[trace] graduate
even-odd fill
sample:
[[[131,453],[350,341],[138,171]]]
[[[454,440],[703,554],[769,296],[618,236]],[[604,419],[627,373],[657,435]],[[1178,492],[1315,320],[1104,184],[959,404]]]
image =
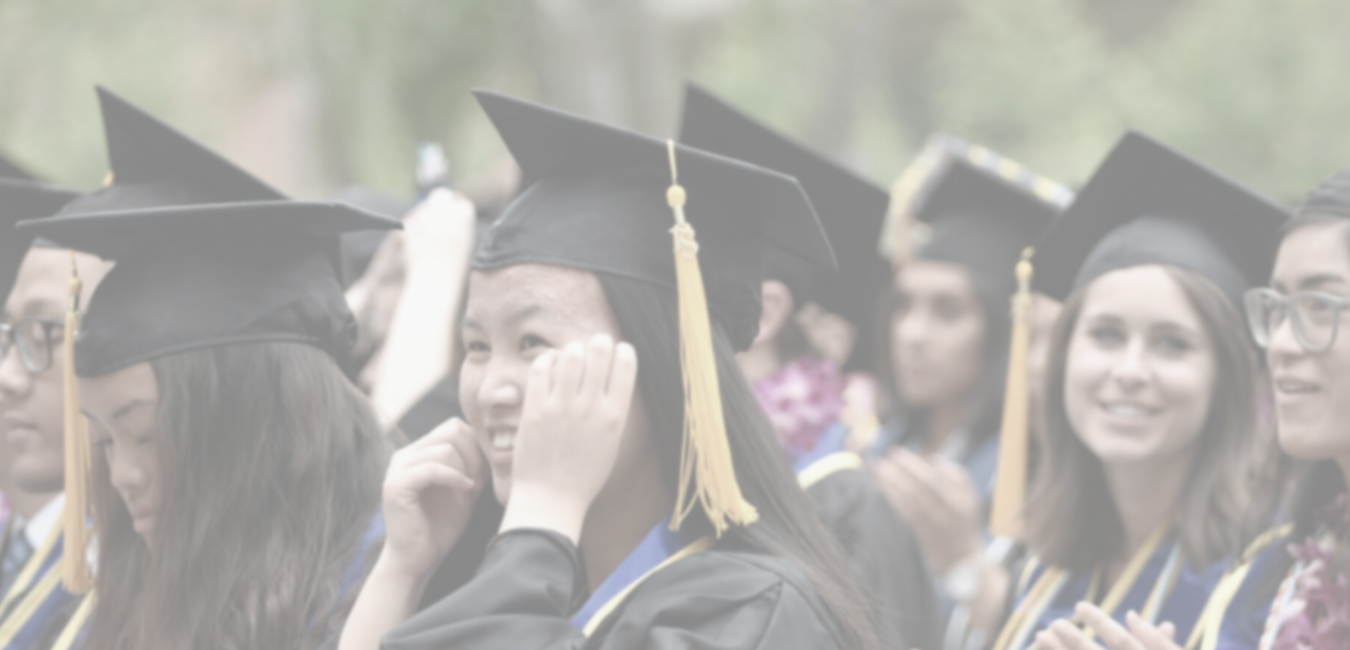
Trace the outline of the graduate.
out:
[[[1009,337],[1009,302],[1016,288],[1013,271],[1024,248],[1034,242],[1072,195],[1064,187],[986,149],[949,135],[937,135],[895,185],[889,238],[898,272],[882,306],[881,375],[892,413],[870,448],[872,471],[893,507],[915,531],[939,581],[944,615],[943,649],[984,648],[1005,614],[1010,565],[1018,555],[1010,539],[992,539],[984,528],[994,488],[1000,440],[1000,420]]]
[[[830,247],[800,186],[788,176],[671,142],[664,142],[495,93],[478,92],[477,98],[526,175],[527,188],[491,227],[475,256],[463,326],[465,353],[459,392],[468,422],[455,421],[395,454],[384,490],[389,537],[344,629],[341,649],[520,648],[876,648],[870,618],[847,565],[782,456],[781,444],[736,365],[734,353],[751,345],[760,323],[761,251],[772,246],[829,269],[834,264]],[[476,495],[488,487],[506,513],[473,579],[418,613],[413,613],[430,573],[465,532]]]
[[[1350,438],[1344,429],[1350,384],[1350,344],[1339,333],[1343,313],[1350,302],[1350,170],[1343,170],[1324,181],[1295,209],[1293,218],[1283,231],[1269,287],[1250,289],[1245,296],[1248,320],[1257,343],[1264,349],[1275,395],[1278,438],[1281,449],[1304,465],[1289,510],[1293,522],[1274,528],[1247,549],[1245,561],[1225,578],[1205,609],[1202,633],[1193,636],[1187,647],[1208,650],[1329,650],[1350,647],[1350,565],[1346,561],[1350,527],[1346,477],[1350,475]],[[1180,647],[1163,629],[1138,620],[1123,626],[1086,610],[1115,650],[1172,650]]]
[[[19,230],[116,263],[86,303],[71,299],[67,322],[78,323],[78,335],[65,337],[67,389],[79,398],[79,413],[67,401],[67,495],[65,583],[74,592],[89,588],[89,568],[70,560],[91,535],[97,539],[97,575],[84,650],[211,647],[314,648],[336,630],[383,530],[378,513],[380,481],[391,449],[369,406],[339,368],[355,337],[355,322],[343,299],[337,271],[340,232],[397,227],[397,221],[340,205],[292,202],[239,168],[105,89],[99,90],[113,181],[104,189],[79,197],[51,218],[21,222]],[[86,271],[77,265],[70,282],[78,287]],[[85,529],[87,500],[94,529]]]
[[[875,425],[875,414],[867,411],[859,421],[845,422],[848,390],[846,373],[870,370],[874,359],[876,307],[890,283],[891,269],[878,250],[889,199],[887,192],[760,124],[700,88],[690,85],[686,90],[680,140],[685,144],[794,175],[809,195],[839,261],[839,272],[833,273],[780,254],[766,254],[759,332],[747,351],[738,355],[743,371],[778,434],[802,484],[845,549],[874,608],[883,648],[936,648],[939,620],[934,583],[909,525],[893,511],[855,453],[846,448],[852,431]],[[838,341],[813,341],[810,331],[832,322]]]
[[[1079,629],[1074,620],[1078,603],[1089,603],[1106,617],[1168,625],[1180,642],[1189,638],[1204,605],[1230,563],[1242,549],[1252,493],[1248,470],[1258,453],[1258,365],[1239,309],[1243,292],[1269,276],[1274,238],[1286,218],[1285,211],[1198,163],[1141,134],[1129,132],[1118,142],[1070,207],[1035,248],[1034,286],[1065,304],[1051,339],[1046,375],[1044,449],[1025,504],[1025,538],[1033,556],[1017,580],[1016,606],[994,645],[995,650],[1077,648],[1095,645],[1094,631]]]
[[[67,591],[61,584],[65,546],[61,526],[64,509],[64,407],[62,373],[65,328],[64,315],[69,298],[68,279],[72,255],[43,241],[33,246],[33,238],[12,229],[17,220],[50,216],[78,194],[40,182],[9,164],[0,164],[0,200],[0,297],[4,315],[0,319],[0,434],[7,438],[9,457],[5,459],[12,484],[13,515],[5,524],[0,556],[0,647],[16,649],[69,649],[80,624],[70,620],[86,597]],[[90,255],[76,254],[74,260],[85,267],[87,282],[81,297],[87,298],[107,267]]]

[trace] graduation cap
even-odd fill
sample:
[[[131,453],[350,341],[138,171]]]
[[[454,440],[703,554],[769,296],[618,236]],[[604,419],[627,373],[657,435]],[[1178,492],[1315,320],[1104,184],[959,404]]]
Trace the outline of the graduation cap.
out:
[[[1315,215],[1332,215],[1344,217],[1350,217],[1350,169],[1345,169],[1337,172],[1326,179],[1309,193],[1305,199],[1294,211],[1295,216],[1299,217]]]
[[[685,399],[685,423],[681,478],[672,528],[676,528],[698,502],[719,534],[730,524],[750,524],[758,515],[740,494],[730,457],[711,342],[711,319],[722,325],[737,349],[745,349],[756,335],[760,310],[761,254],[770,247],[828,269],[835,268],[832,250],[800,185],[789,176],[694,148],[649,137],[506,96],[476,90],[478,100],[530,182],[489,230],[475,256],[474,269],[486,270],[527,263],[559,265],[634,279],[678,292]]]
[[[912,229],[913,241],[896,244],[897,248],[912,247],[912,255],[917,258],[958,264],[968,270],[976,286],[985,296],[999,300],[1011,295],[1016,287],[1013,270],[1025,248],[1033,244],[1074,195],[1064,186],[988,149],[948,134],[936,134],[929,142],[927,153],[919,157],[914,166],[928,175],[910,197],[908,210],[917,223]],[[896,202],[905,203],[904,197],[892,197]]]
[[[1249,287],[1265,284],[1273,263],[1279,231],[1288,217],[1288,211],[1209,168],[1139,132],[1128,132],[1115,146],[1062,217],[1037,246],[1037,289],[1060,300],[1107,272],[1134,266],[1164,264],[1189,269],[1210,279],[1240,307],[1242,293]]]
[[[338,236],[350,230],[399,228],[398,221],[336,203],[293,202],[238,167],[116,95],[102,88],[98,89],[111,165],[110,185],[74,200],[53,217],[21,222],[18,227],[23,232],[115,262],[94,293],[86,312],[80,315],[78,273],[72,279],[66,341],[67,479],[66,543],[70,549],[84,546],[89,458],[86,424],[78,411],[75,376],[96,377],[158,357],[212,346],[270,341],[303,342],[323,349],[342,362],[356,337],[356,322],[345,302],[337,270]],[[88,591],[88,568],[68,560],[66,582],[72,592]]]
[[[0,177],[0,305],[6,300],[15,281],[20,266],[34,238],[29,234],[16,231],[13,226],[20,220],[43,217],[53,214],[79,194],[35,180],[24,180],[13,177]],[[5,163],[0,158],[0,168]]]
[[[787,283],[799,306],[811,300],[852,322],[857,331],[856,342],[845,369],[859,368],[871,362],[876,300],[892,280],[889,264],[878,254],[877,245],[883,229],[889,197],[883,189],[772,130],[693,84],[687,86],[680,140],[687,145],[756,164],[793,176],[804,188],[823,225],[839,263],[838,272],[771,250],[764,256],[767,276]],[[780,215],[768,214],[771,220]]]
[[[1240,310],[1245,289],[1265,283],[1272,267],[1280,229],[1288,217],[1285,210],[1190,158],[1142,134],[1127,131],[1067,209],[1036,245],[1035,287],[1058,301],[1110,271],[1144,265],[1170,265],[1192,270],[1213,281]],[[1025,337],[1021,349],[1015,341],[1010,362],[999,470],[991,526],[998,535],[1020,533],[1027,457],[1027,397],[1025,387]],[[1031,263],[1024,260],[1017,271],[1024,288],[1031,279]],[[1015,391],[1012,379],[1015,366],[1023,374]]]

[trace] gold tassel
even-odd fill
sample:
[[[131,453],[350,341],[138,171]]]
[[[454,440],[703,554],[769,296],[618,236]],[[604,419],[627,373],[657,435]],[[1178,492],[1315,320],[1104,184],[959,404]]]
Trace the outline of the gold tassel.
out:
[[[91,453],[89,445],[87,420],[81,412],[75,364],[74,344],[80,321],[80,301],[82,282],[79,277],[74,250],[71,250],[72,274],[69,283],[69,310],[65,317],[64,352],[63,369],[64,373],[65,463],[65,486],[66,502],[64,514],[63,579],[65,589],[72,594],[86,594],[92,589],[92,577],[86,554],[89,542],[89,530],[87,525],[88,505],[88,477]]]
[[[679,185],[674,142],[667,140],[672,183],[666,195],[676,222],[672,230],[677,284],[681,359],[685,400],[683,438],[677,498],[670,528],[677,531],[696,504],[701,505],[718,537],[731,525],[747,526],[758,519],[757,510],[742,496],[737,480],[726,433],[705,290],[698,259],[698,245],[694,230],[685,217],[686,191]]]
[[[934,140],[929,142],[916,158],[901,174],[892,185],[889,192],[890,197],[887,214],[889,230],[888,238],[893,271],[899,272],[912,257],[916,244],[922,244],[919,229],[920,223],[915,222],[916,203],[924,189],[945,161],[945,152],[938,141]]]
[[[1005,389],[1005,398],[1000,435],[1001,439],[995,487],[990,517],[990,530],[993,535],[1018,538],[1022,533],[1029,450],[1029,365],[1030,325],[1033,302],[1031,283],[1034,270],[1031,260],[1034,250],[1027,247],[1016,267],[1018,290],[1012,300],[1012,331]]]

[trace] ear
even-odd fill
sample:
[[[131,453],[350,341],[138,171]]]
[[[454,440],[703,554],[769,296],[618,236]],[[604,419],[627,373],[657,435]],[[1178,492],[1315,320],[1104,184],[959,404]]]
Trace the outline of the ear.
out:
[[[762,306],[758,334],[751,345],[758,346],[768,342],[773,342],[781,332],[784,326],[795,310],[795,301],[789,288],[782,282],[775,280],[765,280],[762,285]]]

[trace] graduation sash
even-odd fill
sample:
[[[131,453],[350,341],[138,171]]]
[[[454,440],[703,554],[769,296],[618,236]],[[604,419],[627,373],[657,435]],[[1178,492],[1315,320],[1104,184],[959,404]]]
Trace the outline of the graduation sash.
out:
[[[572,619],[572,625],[589,637],[627,597],[638,586],[652,575],[684,558],[710,548],[714,541],[712,537],[705,537],[692,541],[677,531],[671,531],[668,517],[652,529],[642,541],[591,595]]]
[[[808,489],[823,479],[841,470],[862,468],[861,458],[856,454],[845,450],[850,430],[840,423],[835,423],[820,439],[815,448],[798,458],[793,464],[794,470],[803,489]]]
[[[1154,531],[1139,550],[1131,557],[1124,570],[1110,590],[1103,595],[1099,594],[1103,580],[1101,569],[1094,571],[1082,599],[1097,603],[1106,614],[1115,617],[1128,596],[1143,588],[1147,588],[1147,594],[1139,615],[1150,623],[1156,623],[1164,606],[1173,594],[1184,568],[1180,542],[1171,536],[1172,524],[1168,522]],[[1021,580],[1023,586],[1030,584],[1026,594],[1002,629],[993,650],[1024,650],[1047,612],[1075,576],[1058,567],[1046,567],[1033,582],[1029,577],[1039,568],[1033,563]],[[1162,564],[1155,575],[1145,576],[1145,569],[1162,557]],[[1208,596],[1209,589],[1200,589],[1200,596]],[[1086,631],[1091,639],[1091,629]]]
[[[24,649],[32,647],[43,638],[52,619],[78,598],[84,598],[84,602],[68,622],[53,650],[67,650],[76,639],[88,615],[92,599],[73,595],[66,591],[61,581],[63,549],[62,527],[54,526],[39,550],[29,559],[0,605],[0,648]]]

